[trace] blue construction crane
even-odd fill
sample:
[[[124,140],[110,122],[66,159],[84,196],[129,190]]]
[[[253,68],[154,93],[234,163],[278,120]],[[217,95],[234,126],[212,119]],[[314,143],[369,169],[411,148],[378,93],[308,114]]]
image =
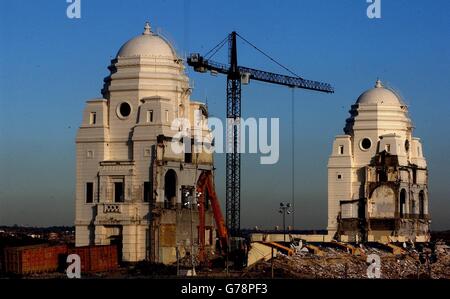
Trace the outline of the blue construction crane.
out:
[[[294,73],[273,59],[237,33],[234,31],[206,54],[202,56],[198,53],[190,54],[187,60],[188,65],[192,67],[198,72],[205,72],[218,73],[227,75],[227,118],[235,121],[233,126],[227,128],[227,134],[228,142],[232,141],[232,151],[226,153],[226,225],[231,236],[238,236],[240,231],[240,154],[238,149],[240,138],[239,120],[241,116],[241,84],[248,84],[250,80],[254,80],[296,88],[306,89],[333,94],[334,90],[330,84],[304,79]],[[280,66],[295,76],[288,76],[241,66],[238,66],[236,37],[237,36]],[[228,41],[229,52],[229,65],[216,62],[205,57],[212,53],[211,58]]]

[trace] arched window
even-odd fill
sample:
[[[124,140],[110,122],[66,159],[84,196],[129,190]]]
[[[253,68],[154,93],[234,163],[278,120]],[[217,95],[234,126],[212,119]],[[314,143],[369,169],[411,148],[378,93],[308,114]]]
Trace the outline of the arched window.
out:
[[[419,193],[419,217],[422,219],[424,219],[425,215],[425,199],[424,192],[422,189]]]
[[[165,208],[169,208],[169,205],[175,205],[176,203],[176,192],[177,180],[177,176],[175,171],[171,169],[170,169],[166,172],[164,181],[165,199],[164,197]]]
[[[400,217],[403,218],[404,216],[406,204],[406,190],[404,189],[402,189],[400,193]]]

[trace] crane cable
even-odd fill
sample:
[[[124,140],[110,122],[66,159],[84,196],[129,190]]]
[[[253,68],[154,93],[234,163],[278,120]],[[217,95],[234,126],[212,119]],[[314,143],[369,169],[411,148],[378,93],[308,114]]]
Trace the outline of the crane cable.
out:
[[[291,221],[292,225],[292,229],[294,229],[295,221],[295,216],[294,218],[295,212],[295,91],[292,87],[291,104],[291,113],[292,129],[291,136],[292,142],[291,157],[292,161],[291,174],[291,197],[292,217]],[[302,80],[305,80],[270,56],[237,33],[235,34],[238,36],[245,42],[261,53],[269,59],[293,75],[297,77]]]
[[[296,77],[302,80],[304,80],[304,79],[277,61],[269,55],[257,47],[240,35],[241,34],[236,33],[236,35],[240,37],[241,39],[259,52],[265,56],[273,62],[287,71]]]
[[[291,174],[291,193],[292,215],[292,229],[294,229],[295,221],[295,211],[294,207],[295,199],[295,146],[295,110],[294,112],[295,104],[295,97],[294,88],[292,88],[291,105],[291,111],[292,129],[291,136],[292,142],[291,157],[292,161]],[[240,34],[236,33],[242,40],[276,64],[291,74],[300,79],[304,81],[304,79],[291,70],[280,63],[260,49],[243,37]],[[229,35],[214,47],[203,56],[209,60],[221,49],[228,39]],[[209,54],[209,58],[207,58]]]
[[[292,230],[294,230],[295,220],[295,205],[294,207],[295,199],[295,110],[294,112],[295,104],[295,89],[291,88],[292,92],[291,103],[291,112],[292,130],[291,134],[292,144],[291,154],[292,156],[291,179],[291,191],[292,217]]]
[[[225,37],[225,38],[214,47],[205,54],[204,56],[206,59],[210,59],[211,58],[221,49],[228,39],[228,36]],[[212,53],[209,58],[207,58],[210,53]]]

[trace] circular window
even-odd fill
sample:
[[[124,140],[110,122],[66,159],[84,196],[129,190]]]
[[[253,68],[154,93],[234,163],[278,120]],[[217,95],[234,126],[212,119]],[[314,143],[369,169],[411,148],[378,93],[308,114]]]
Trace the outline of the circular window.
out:
[[[368,138],[363,138],[360,143],[360,145],[361,149],[366,150],[368,150],[371,146],[371,140]]]
[[[117,113],[120,118],[127,118],[131,113],[131,109],[132,109],[129,103],[125,102],[123,102],[118,106],[117,110]]]
[[[410,147],[409,140],[406,140],[405,143],[405,148],[406,152],[408,152]]]

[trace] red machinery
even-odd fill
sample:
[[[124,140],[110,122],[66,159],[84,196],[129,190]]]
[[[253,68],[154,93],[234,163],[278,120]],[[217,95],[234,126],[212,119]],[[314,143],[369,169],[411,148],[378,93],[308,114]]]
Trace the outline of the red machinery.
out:
[[[198,202],[199,220],[199,257],[200,261],[205,261],[205,197],[207,194],[207,197],[210,201],[213,212],[216,225],[217,231],[222,249],[225,253],[228,245],[228,231],[221,210],[220,205],[215,189],[213,181],[213,175],[211,171],[203,171],[199,178],[197,185]]]

